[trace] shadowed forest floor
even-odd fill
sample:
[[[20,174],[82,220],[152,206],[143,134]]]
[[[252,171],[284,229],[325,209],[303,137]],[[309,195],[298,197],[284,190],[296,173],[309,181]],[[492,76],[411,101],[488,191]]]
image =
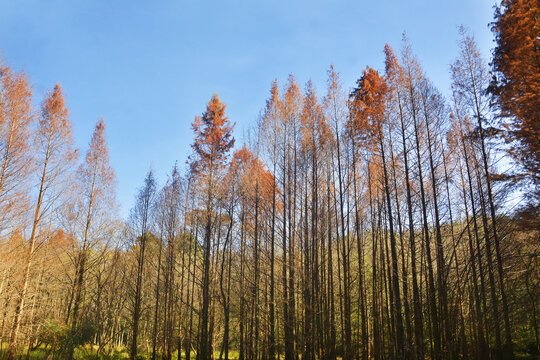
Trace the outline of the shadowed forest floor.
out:
[[[98,359],[115,360],[128,359],[129,355],[126,349],[124,348],[113,350],[108,354],[98,354],[95,350],[88,348],[84,349],[79,349],[75,351],[74,359],[83,360],[94,360]],[[55,355],[43,348],[39,348],[32,351],[28,357],[27,348],[15,358],[20,359],[33,360],[52,359],[61,359],[62,355],[57,354]],[[524,354],[516,353],[514,358],[522,360],[535,360],[540,359],[539,355]],[[239,352],[230,349],[229,354],[229,360],[237,360],[239,357]],[[140,353],[136,358],[140,360],[147,360],[151,359],[151,354]],[[5,359],[5,349],[0,349],[0,359]],[[172,360],[178,360],[178,355],[176,351],[172,356]],[[196,360],[196,353],[191,353],[191,359]],[[216,352],[214,359],[219,359],[219,352]],[[184,351],[182,353],[181,359],[186,359]],[[162,359],[161,354],[157,354],[156,359]],[[337,359],[342,360],[339,356]],[[283,359],[282,355],[279,359]]]

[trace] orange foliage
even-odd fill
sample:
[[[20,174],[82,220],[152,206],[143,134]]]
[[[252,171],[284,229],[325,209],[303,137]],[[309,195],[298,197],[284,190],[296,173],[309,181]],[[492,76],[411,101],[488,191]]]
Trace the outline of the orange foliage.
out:
[[[228,177],[230,181],[239,181],[241,190],[244,196],[245,196],[252,200],[256,197],[256,187],[258,184],[258,194],[262,201],[268,204],[272,204],[273,188],[275,185],[275,180],[271,173],[265,169],[263,162],[259,159],[248,149],[246,145],[243,145],[241,149],[235,151],[230,166]]]
[[[63,92],[61,86],[57,84],[54,89],[48,92],[42,104],[38,132],[35,140],[38,148],[41,152],[41,157],[40,162],[48,168],[47,173],[42,174],[52,179],[42,179],[46,182],[54,181],[62,172],[72,166],[78,154],[77,150],[72,149],[73,142],[72,127],[67,108],[64,99]]]
[[[194,132],[194,142],[192,146],[198,158],[191,164],[193,171],[200,171],[202,167],[211,166],[218,166],[223,164],[227,157],[227,152],[231,149],[234,144],[234,139],[232,135],[234,124],[231,124],[225,114],[226,105],[221,102],[218,95],[214,94],[207,106],[206,110],[201,116],[197,116],[192,124]]]
[[[332,135],[325,118],[323,108],[319,102],[315,90],[311,81],[308,81],[306,88],[306,93],[303,100],[303,107],[301,115],[301,128],[302,136],[301,143],[303,151],[316,151],[322,149],[328,142]]]
[[[32,107],[32,93],[25,72],[16,73],[0,61],[0,233],[6,229],[8,220],[18,219],[24,211],[27,204],[27,191],[22,187],[24,180],[31,170],[32,153],[29,147],[30,128],[34,118]],[[18,222],[12,221],[12,224]]]
[[[398,81],[401,81],[402,69],[394,52],[390,45],[385,44],[384,50],[385,56],[385,70],[388,89],[389,92],[396,89]]]
[[[96,125],[91,140],[89,149],[87,152],[85,162],[79,169],[79,175],[86,189],[86,193],[89,198],[97,197],[97,198],[113,196],[114,192],[111,191],[111,187],[113,186],[115,179],[114,171],[109,163],[109,157],[105,134],[106,125],[103,119],[99,119]]]
[[[359,143],[370,146],[382,136],[382,125],[386,108],[386,98],[388,87],[385,78],[379,75],[377,71],[369,67],[367,67],[362,76],[357,82],[357,86],[350,95],[350,105],[352,121],[348,125],[349,129],[360,142]]]
[[[500,7],[496,10],[495,21],[492,25],[492,30],[495,34],[497,45],[494,50],[493,66],[499,78],[492,90],[498,98],[498,104],[504,116],[511,117],[510,127],[512,138],[520,141],[523,146],[513,149],[513,154],[524,167],[534,178],[538,185],[540,181],[540,50],[540,8],[538,0],[503,0]]]

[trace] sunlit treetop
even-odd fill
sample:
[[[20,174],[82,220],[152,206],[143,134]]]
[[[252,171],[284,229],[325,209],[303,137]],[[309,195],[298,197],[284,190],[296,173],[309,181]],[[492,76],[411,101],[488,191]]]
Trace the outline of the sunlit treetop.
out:
[[[385,56],[385,68],[386,78],[388,83],[389,91],[394,87],[396,82],[399,81],[401,74],[402,69],[401,68],[398,60],[393,50],[389,44],[385,44],[384,50]]]
[[[302,135],[301,143],[303,150],[315,151],[324,147],[331,136],[331,132],[325,119],[323,108],[318,99],[317,94],[312,82],[308,81],[306,85],[305,95],[303,99],[303,106],[301,115]]]
[[[221,102],[218,95],[214,94],[207,106],[206,110],[201,116],[197,116],[192,124],[192,128],[194,132],[194,142],[192,145],[195,157],[191,164],[192,170],[197,172],[207,167],[222,166],[227,159],[228,153],[233,146],[235,141],[232,135],[234,124],[231,124],[225,114],[226,105]]]
[[[382,124],[386,107],[386,96],[388,87],[384,76],[380,76],[377,71],[369,67],[367,67],[362,76],[357,82],[357,86],[352,92],[350,96],[349,103],[351,114],[351,121],[348,125],[349,129],[360,142],[369,144],[376,140],[380,136],[382,136]]]
[[[264,163],[253,154],[245,144],[241,148],[235,151],[229,168],[228,181],[238,181],[244,195],[253,200],[257,191],[260,198],[270,204],[273,196],[273,186],[275,186],[274,176],[265,168]]]

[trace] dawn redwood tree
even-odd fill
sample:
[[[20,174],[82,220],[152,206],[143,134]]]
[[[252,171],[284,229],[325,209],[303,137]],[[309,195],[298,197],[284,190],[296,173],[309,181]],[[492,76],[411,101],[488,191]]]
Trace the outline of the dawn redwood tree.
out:
[[[136,258],[137,265],[135,291],[133,302],[132,325],[132,335],[130,351],[130,359],[134,360],[137,356],[137,343],[141,313],[141,306],[143,295],[143,280],[145,265],[145,255],[149,234],[151,218],[151,211],[154,204],[156,191],[156,183],[153,172],[149,171],[146,176],[143,187],[139,191],[136,198],[136,202],[130,213],[130,228],[132,232],[131,236],[135,238],[134,244],[134,248],[137,253]]]
[[[538,50],[540,46],[539,30],[540,6],[537,0],[502,0],[500,6],[496,7],[495,18],[491,28],[495,36],[496,45],[493,53],[492,66],[495,74],[490,89],[496,100],[494,105],[502,117],[501,123],[506,129],[507,140],[511,142],[510,153],[525,171],[524,177],[534,185],[534,203],[537,215],[540,198],[540,144],[538,140],[540,136],[540,65]],[[472,40],[465,37],[463,42]]]
[[[151,359],[155,360],[156,358],[158,342],[158,332],[160,329],[158,326],[158,322],[160,311],[161,286],[162,270],[162,258],[164,238],[164,227],[167,197],[169,192],[168,189],[168,184],[166,184],[160,191],[157,196],[154,217],[156,231],[157,259],[154,259],[156,270],[157,268],[154,293],[153,315],[152,338],[152,352]]]
[[[301,115],[300,137],[302,166],[303,170],[303,224],[303,253],[304,271],[303,278],[304,322],[303,339],[304,349],[303,358],[313,359],[322,355],[323,332],[322,327],[322,308],[321,279],[319,273],[320,266],[319,233],[319,186],[322,164],[322,155],[330,137],[331,132],[325,120],[323,108],[317,97],[313,84],[309,81],[306,86]]]
[[[407,209],[408,221],[409,244],[413,297],[413,304],[415,344],[416,357],[421,360],[424,355],[423,318],[420,302],[420,296],[417,277],[416,244],[414,222],[411,185],[410,181],[409,152],[407,145],[406,127],[405,123],[406,119],[406,109],[404,109],[403,91],[404,81],[403,71],[391,47],[387,43],[384,48],[385,56],[385,64],[387,81],[391,89],[396,93],[392,96],[397,105],[399,121],[399,137],[401,141],[401,146],[405,179]],[[406,293],[406,285],[407,281],[404,280],[404,293]]]
[[[276,357],[276,309],[275,294],[276,290],[275,271],[275,265],[276,251],[275,247],[276,239],[276,218],[277,214],[276,203],[277,191],[275,182],[273,182],[272,187],[271,229],[270,240],[270,273],[269,306],[269,333],[268,342],[269,346],[268,353],[269,360],[274,360]],[[264,129],[268,135],[266,143],[269,153],[269,159],[272,169],[271,177],[275,179],[276,175],[277,160],[278,125],[281,104],[279,97],[279,91],[277,81],[273,81],[270,92],[270,97],[267,101],[263,119]]]
[[[285,360],[294,360],[297,355],[297,344],[298,334],[296,330],[296,314],[295,273],[296,265],[295,258],[296,242],[297,196],[297,155],[298,125],[302,103],[302,96],[295,78],[290,75],[281,100],[282,109],[280,126],[281,136],[280,144],[281,151],[280,158],[282,193],[282,249],[283,313],[283,331],[285,350]]]
[[[409,229],[409,245],[411,260],[411,266],[413,293],[414,323],[416,354],[417,358],[424,358],[423,318],[420,303],[420,295],[418,286],[416,264],[416,243],[414,225],[411,184],[410,179],[409,156],[409,151],[407,147],[407,139],[406,132],[404,103],[402,94],[404,83],[403,70],[399,64],[398,61],[391,48],[387,45],[385,48],[386,60],[386,70],[389,81],[394,83],[396,93],[395,97],[398,103],[400,126],[400,130],[405,178],[408,219]]]
[[[115,177],[114,172],[109,163],[109,157],[105,134],[105,123],[102,118],[96,124],[85,159],[78,170],[78,183],[80,195],[67,214],[69,218],[75,220],[75,231],[80,247],[75,261],[76,271],[73,286],[73,300],[67,315],[70,320],[72,336],[76,334],[79,323],[81,308],[83,304],[83,292],[90,246],[99,240],[111,221],[111,210],[114,206],[114,191]],[[74,344],[70,342],[67,356],[73,359]]]
[[[228,223],[223,247],[220,274],[220,293],[222,302],[224,322],[224,327],[222,344],[220,352],[220,360],[223,354],[225,360],[229,359],[230,338],[231,298],[231,275],[233,259],[233,229],[235,222],[235,212],[237,204],[240,202],[241,192],[241,177],[245,161],[245,155],[252,155],[245,147],[234,152],[232,161],[229,166],[225,181],[223,185],[228,190],[224,200],[226,203],[227,218]],[[240,259],[241,263],[244,260]]]
[[[183,197],[183,187],[182,180],[176,165],[172,169],[168,182],[164,187],[160,213],[161,217],[160,222],[161,227],[159,231],[161,239],[165,246],[165,256],[163,268],[163,296],[161,309],[163,324],[163,355],[164,359],[171,359],[174,346],[175,330],[175,320],[178,315],[175,308],[177,300],[178,281],[176,280],[177,266],[177,257],[179,249],[179,241],[181,234],[182,209],[181,209]]]
[[[385,116],[388,88],[385,78],[379,75],[378,72],[369,67],[363,73],[351,95],[351,106],[352,118],[354,122],[352,126],[359,137],[362,145],[370,146],[374,143],[378,144],[380,148],[381,159],[383,171],[383,184],[386,200],[390,237],[390,245],[392,266],[391,275],[391,290],[393,293],[391,308],[394,313],[392,317],[395,319],[396,333],[396,342],[397,358],[403,358],[404,340],[404,331],[401,306],[401,299],[399,287],[398,263],[396,241],[393,216],[392,211],[393,205],[392,205],[387,166],[387,159],[385,151],[383,125],[385,120]]]
[[[441,332],[439,318],[439,311],[437,306],[436,291],[431,253],[431,236],[429,227],[427,195],[424,184],[426,179],[423,178],[422,154],[423,150],[421,138],[421,132],[422,130],[420,121],[421,107],[421,102],[419,98],[420,89],[420,85],[424,77],[420,66],[407,41],[405,40],[404,48],[402,54],[402,62],[404,85],[405,100],[409,109],[410,115],[412,121],[414,138],[414,147],[416,155],[416,163],[418,174],[418,183],[420,190],[420,196],[422,219],[424,246],[424,253],[426,258],[427,276],[427,288],[432,334],[434,344],[432,352],[434,357],[438,360],[442,355],[442,345]]]
[[[328,74],[327,87],[327,94],[324,100],[327,121],[331,127],[334,147],[331,152],[331,165],[330,174],[332,181],[335,222],[335,235],[337,239],[341,239],[341,250],[337,241],[336,249],[338,256],[338,261],[341,260],[337,267],[338,273],[338,290],[341,289],[341,280],[343,280],[343,296],[339,297],[345,308],[341,313],[343,335],[342,337],[344,358],[352,358],[352,337],[350,305],[350,280],[348,262],[348,253],[345,248],[348,242],[345,238],[346,215],[345,202],[345,185],[346,171],[344,162],[343,135],[342,137],[343,128],[348,118],[346,96],[342,89],[338,74],[332,65],[326,74]],[[329,357],[333,360],[336,356],[336,350],[337,343],[335,329],[332,327],[329,345]],[[343,277],[340,276],[340,266],[343,267]],[[335,181],[337,175],[337,187]],[[331,268],[330,262],[328,267]]]
[[[339,263],[336,270],[333,259],[335,252],[339,253],[339,246],[334,246],[339,244],[335,239],[339,239],[339,218],[343,218],[343,208],[338,209],[336,206],[337,202],[335,194],[336,190],[335,173],[337,172],[339,188],[343,188],[341,159],[342,147],[342,134],[343,128],[348,118],[347,99],[340,80],[339,75],[335,70],[332,65],[327,72],[327,94],[324,99],[324,103],[325,117],[329,124],[332,130],[331,146],[328,151],[327,170],[328,236],[328,284],[329,290],[328,299],[330,310],[327,348],[326,353],[329,359],[335,359],[337,356],[337,328],[334,285],[336,281],[338,285],[338,291],[341,283],[340,268],[341,264]],[[338,279],[334,281],[335,274],[337,269]],[[343,314],[339,317],[343,320]],[[341,302],[341,296],[338,296]]]
[[[485,231],[493,234],[493,242],[495,249],[495,254],[498,284],[501,297],[502,308],[505,330],[505,356],[513,358],[513,351],[509,309],[504,280],[504,269],[500,241],[500,231],[497,220],[490,161],[486,141],[486,126],[489,126],[489,99],[486,92],[489,82],[489,73],[486,65],[481,56],[474,38],[461,28],[460,52],[459,56],[451,66],[452,80],[452,89],[457,95],[462,97],[472,118],[476,119],[477,128],[476,130],[481,152],[481,161],[484,179],[486,184],[489,213],[491,220],[491,230],[486,227]],[[492,289],[492,295],[494,318],[498,319],[498,299]],[[490,245],[491,239],[486,235],[486,247],[488,259],[491,262]],[[535,144],[538,144],[538,127],[537,127]],[[534,124],[530,124],[528,129],[534,131]],[[511,102],[517,103],[522,100],[515,99]],[[537,123],[538,119],[534,118],[533,122]],[[496,329],[500,326],[496,323]],[[500,339],[496,340],[500,343]]]
[[[24,72],[15,72],[9,67],[4,65],[0,60],[0,235],[7,236],[12,231],[20,230],[22,218],[26,205],[26,182],[31,169],[32,152],[30,146],[31,125],[34,121],[34,113],[32,107],[32,94],[31,87]]]
[[[469,128],[468,123],[469,119],[465,114],[466,107],[462,105],[461,96],[457,93],[453,93],[454,109],[451,115],[451,127],[447,135],[449,145],[453,147],[458,163],[462,190],[463,202],[467,227],[468,243],[468,249],[471,263],[475,317],[477,354],[479,358],[486,358],[488,355],[488,348],[485,335],[487,331],[486,304],[484,277],[482,258],[479,245],[476,247],[479,251],[475,251],[475,246],[473,243],[479,244],[479,232],[477,218],[476,202],[471,179],[470,163],[467,139],[463,128]],[[470,216],[469,207],[472,211]],[[471,231],[471,222],[473,230]],[[466,178],[464,174],[468,174]]]
[[[206,111],[201,116],[197,116],[192,125],[195,136],[195,141],[192,145],[194,156],[191,163],[191,169],[200,177],[203,184],[205,213],[204,217],[203,266],[202,293],[202,304],[200,314],[200,325],[201,323],[197,356],[197,360],[208,360],[211,356],[211,347],[209,333],[210,284],[211,245],[214,216],[215,188],[220,176],[220,172],[234,143],[232,132],[234,127],[225,115],[225,106],[215,94],[208,103]]]
[[[30,272],[36,246],[36,241],[42,221],[48,219],[48,214],[52,209],[55,198],[65,190],[65,179],[68,178],[67,173],[75,161],[77,153],[72,148],[73,141],[70,121],[60,85],[56,85],[54,89],[49,92],[41,107],[41,115],[36,133],[34,138],[36,154],[35,162],[39,170],[36,184],[38,189],[33,215],[30,235],[28,242],[24,273],[15,312],[8,355],[10,359],[14,357],[17,343],[17,338],[27,293]]]
[[[448,295],[446,287],[446,267],[443,246],[443,242],[441,230],[441,220],[439,200],[437,169],[435,164],[437,135],[438,129],[441,129],[441,125],[446,119],[446,108],[442,96],[427,79],[422,79],[419,90],[421,110],[421,114],[424,121],[422,130],[424,134],[428,152],[427,151],[430,177],[428,180],[431,187],[433,218],[435,229],[435,246],[437,277],[437,284],[439,308],[439,316],[441,332],[441,337],[444,341],[443,349],[450,352],[449,356],[451,356],[453,337],[451,333],[448,316]]]

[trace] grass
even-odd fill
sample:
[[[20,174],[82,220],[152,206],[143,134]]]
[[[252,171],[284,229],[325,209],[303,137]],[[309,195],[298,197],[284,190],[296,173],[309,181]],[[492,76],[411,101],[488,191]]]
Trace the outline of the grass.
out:
[[[99,359],[112,360],[120,360],[129,358],[129,354],[125,348],[113,350],[111,354],[98,354],[95,347],[86,346],[86,347],[75,348],[74,359],[81,360],[95,360]],[[37,360],[54,359],[55,357],[43,347],[31,350],[29,360]],[[27,354],[28,348],[26,347],[16,355],[16,359],[21,359],[19,360],[27,359]],[[239,352],[234,350],[229,350],[229,359],[234,360],[239,358]],[[140,359],[150,359],[152,354],[143,353],[139,353]],[[7,351],[7,347],[3,347],[0,351],[0,359],[3,359]],[[172,356],[172,360],[178,360],[178,354],[176,351]],[[182,350],[180,360],[186,359],[185,352]],[[190,359],[196,359],[196,353],[192,351]],[[219,350],[215,354],[215,358],[219,360]],[[157,354],[156,358],[161,360],[161,354]],[[60,355],[55,358],[62,358]]]

